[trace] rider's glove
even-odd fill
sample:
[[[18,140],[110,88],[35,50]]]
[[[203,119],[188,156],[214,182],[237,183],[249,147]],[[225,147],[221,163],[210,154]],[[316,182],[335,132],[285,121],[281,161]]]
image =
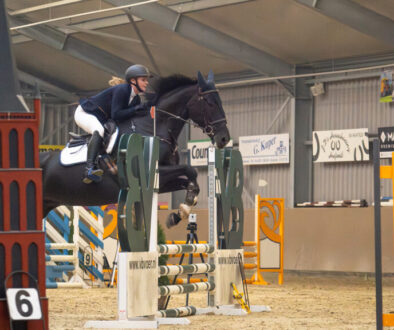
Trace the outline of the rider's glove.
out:
[[[152,105],[151,102],[148,101],[143,103],[139,105],[138,104],[136,111],[149,111]]]
[[[141,112],[146,110],[145,105],[143,104],[138,104],[140,105],[136,105],[134,108],[134,111],[137,112]]]

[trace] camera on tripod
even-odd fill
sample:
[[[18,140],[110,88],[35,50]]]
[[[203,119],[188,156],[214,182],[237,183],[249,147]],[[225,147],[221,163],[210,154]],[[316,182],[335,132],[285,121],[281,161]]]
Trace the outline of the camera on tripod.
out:
[[[190,213],[192,214],[189,214],[188,221],[187,230],[189,230],[193,232],[196,230],[197,230],[197,216],[198,215]]]

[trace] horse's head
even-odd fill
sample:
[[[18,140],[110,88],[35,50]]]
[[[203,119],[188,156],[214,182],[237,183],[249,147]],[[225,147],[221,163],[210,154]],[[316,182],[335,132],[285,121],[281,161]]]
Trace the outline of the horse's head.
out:
[[[198,72],[198,96],[188,103],[189,116],[196,124],[200,126],[203,130],[211,139],[213,144],[215,142],[218,148],[223,148],[230,141],[230,135],[227,127],[227,123],[221,100],[218,91],[215,86],[214,81],[214,76],[211,70],[206,81],[200,72]]]

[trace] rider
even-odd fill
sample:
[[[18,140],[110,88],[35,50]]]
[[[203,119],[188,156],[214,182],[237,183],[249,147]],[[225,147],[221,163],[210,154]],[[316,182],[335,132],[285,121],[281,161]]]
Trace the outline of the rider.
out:
[[[144,65],[137,64],[129,67],[125,73],[125,83],[108,88],[96,95],[88,98],[80,100],[80,104],[76,109],[74,117],[76,124],[88,133],[92,135],[88,148],[86,167],[83,180],[84,183],[99,182],[103,174],[103,170],[97,167],[97,157],[103,142],[104,132],[104,125],[107,120],[112,119],[116,121],[121,121],[126,120],[140,111],[149,110],[149,104],[141,101],[140,93],[144,93],[149,83],[147,78],[151,76],[148,69]]]

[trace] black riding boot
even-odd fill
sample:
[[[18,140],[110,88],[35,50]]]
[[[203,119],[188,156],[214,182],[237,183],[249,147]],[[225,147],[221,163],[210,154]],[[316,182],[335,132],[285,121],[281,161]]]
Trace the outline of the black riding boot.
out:
[[[97,168],[97,157],[99,153],[103,140],[96,130],[93,134],[88,146],[87,158],[86,167],[83,180],[84,183],[89,184],[93,181],[96,182],[100,182],[102,178],[103,173],[102,169]]]

